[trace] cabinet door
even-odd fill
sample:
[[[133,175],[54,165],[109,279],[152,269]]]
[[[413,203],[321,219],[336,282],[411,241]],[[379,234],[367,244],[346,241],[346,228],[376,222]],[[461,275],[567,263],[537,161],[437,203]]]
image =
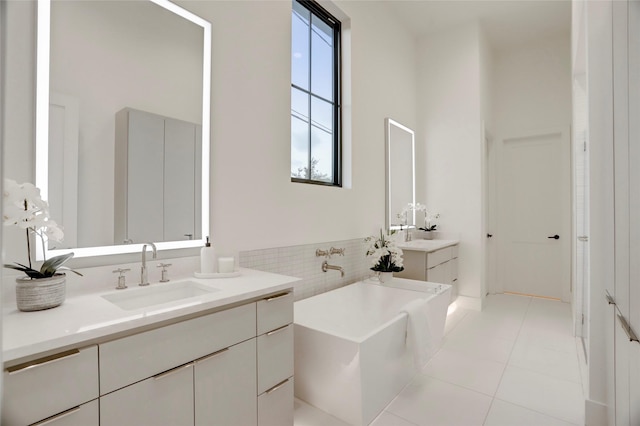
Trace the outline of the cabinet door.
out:
[[[256,339],[254,338],[218,352],[195,362],[195,425],[240,425],[245,426],[255,425],[257,421],[256,378]]]
[[[187,364],[108,394],[100,397],[100,426],[164,425],[179,426],[192,426],[194,422],[193,364]]]
[[[127,237],[135,243],[142,243],[150,241],[164,241],[163,235],[164,217],[163,213],[164,151],[164,121],[162,117],[138,111],[129,111],[127,172],[128,176],[127,201],[126,209],[127,215]]]
[[[21,425],[33,423],[70,409],[98,397],[98,351],[96,345],[78,350],[71,350],[5,369],[3,377],[4,384],[3,407],[1,425]]]
[[[98,399],[96,399],[80,406],[69,410],[47,419],[32,425],[33,426],[99,426],[99,406]]]
[[[294,418],[294,394],[293,377],[268,390],[258,398],[258,426],[292,426]]]
[[[188,234],[195,236],[195,198],[201,194],[195,192],[196,177],[195,172],[196,126],[195,124],[169,118],[165,118],[164,167],[164,241],[184,240]]]

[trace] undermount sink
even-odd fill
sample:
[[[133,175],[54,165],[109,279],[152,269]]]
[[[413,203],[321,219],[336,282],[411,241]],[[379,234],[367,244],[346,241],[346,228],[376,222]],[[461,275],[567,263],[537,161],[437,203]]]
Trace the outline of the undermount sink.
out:
[[[219,291],[218,289],[203,285],[193,281],[180,281],[180,282],[161,284],[152,284],[148,287],[128,290],[122,290],[101,296],[106,300],[124,310],[132,310],[160,304],[199,296]]]

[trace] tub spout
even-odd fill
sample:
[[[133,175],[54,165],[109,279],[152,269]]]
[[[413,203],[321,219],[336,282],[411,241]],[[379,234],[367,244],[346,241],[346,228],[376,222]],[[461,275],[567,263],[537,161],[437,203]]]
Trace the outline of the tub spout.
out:
[[[336,270],[340,271],[341,275],[341,277],[344,277],[344,271],[342,267],[341,266],[329,265],[327,261],[324,261],[322,265],[322,270],[323,272],[327,272],[330,268],[332,270]]]

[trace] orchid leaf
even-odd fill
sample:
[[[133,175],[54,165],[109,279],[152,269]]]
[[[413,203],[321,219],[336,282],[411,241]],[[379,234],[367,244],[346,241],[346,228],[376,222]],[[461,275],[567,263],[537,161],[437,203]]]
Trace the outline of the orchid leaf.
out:
[[[61,266],[63,267],[59,267],[58,270],[63,270],[72,272],[80,276],[83,276],[83,274],[79,272],[65,266]]]
[[[45,277],[49,277],[55,275],[55,274],[61,265],[74,256],[73,252],[61,255],[49,259],[44,262],[41,266],[40,271]]]

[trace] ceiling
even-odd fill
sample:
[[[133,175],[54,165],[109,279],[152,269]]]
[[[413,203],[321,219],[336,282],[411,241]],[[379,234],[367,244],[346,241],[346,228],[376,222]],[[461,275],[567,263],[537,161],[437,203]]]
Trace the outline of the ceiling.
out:
[[[492,47],[497,50],[511,48],[528,43],[536,39],[562,34],[568,37],[570,33],[571,21],[571,0],[387,0],[392,12],[417,36],[422,36],[448,28],[477,21],[481,23]]]

